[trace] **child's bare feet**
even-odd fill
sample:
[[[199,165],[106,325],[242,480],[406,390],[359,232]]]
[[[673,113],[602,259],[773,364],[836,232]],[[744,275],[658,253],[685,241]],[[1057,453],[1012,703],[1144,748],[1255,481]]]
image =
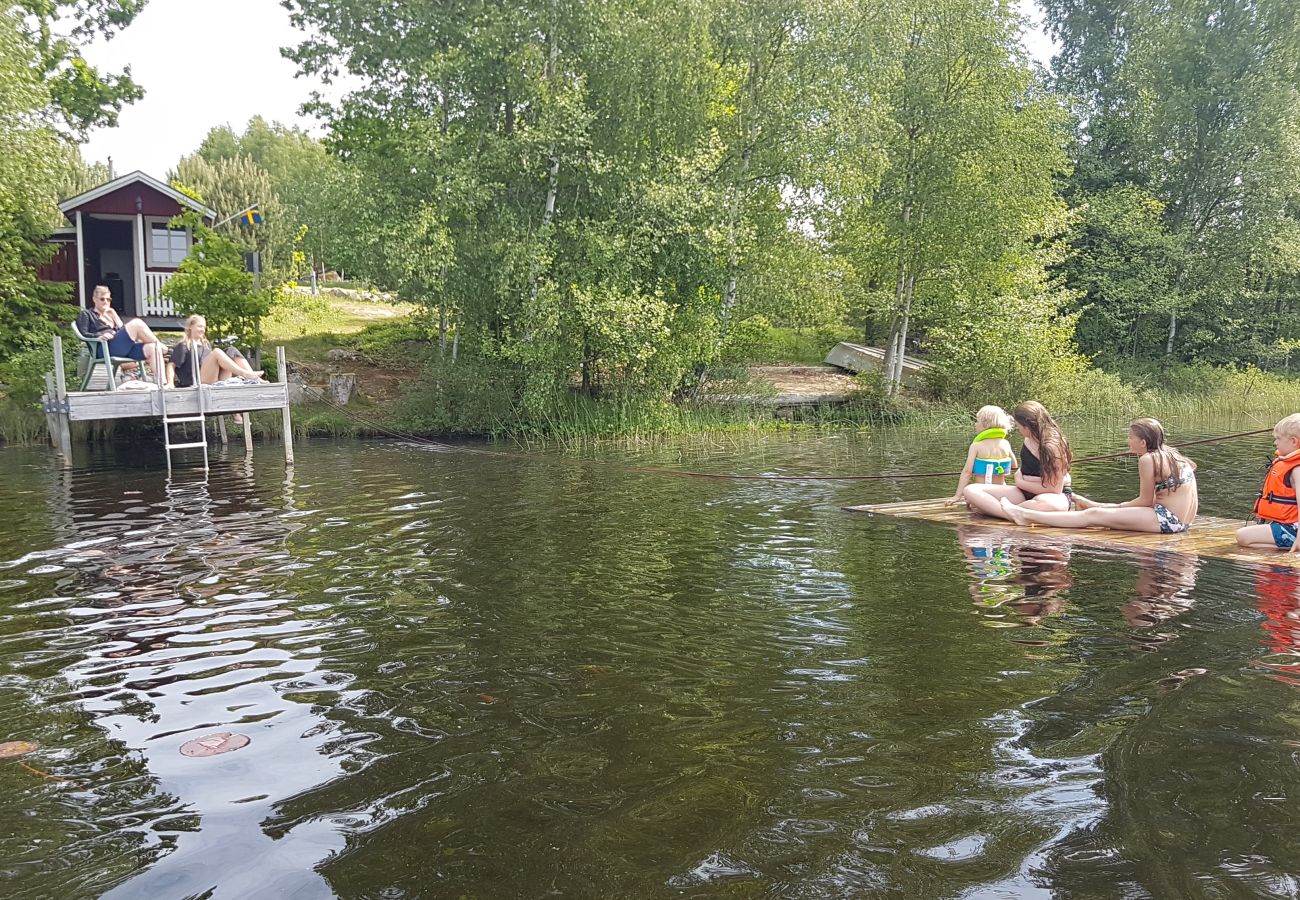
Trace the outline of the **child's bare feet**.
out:
[[[1005,497],[1000,499],[999,503],[1004,513],[1017,525],[1024,525],[1028,524],[1023,509],[1011,503]]]

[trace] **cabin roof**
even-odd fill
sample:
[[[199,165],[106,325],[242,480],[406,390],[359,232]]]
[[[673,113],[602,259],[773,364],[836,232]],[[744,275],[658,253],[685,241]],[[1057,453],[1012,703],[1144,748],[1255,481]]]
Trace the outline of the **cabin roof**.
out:
[[[65,214],[69,214],[88,203],[132,184],[141,183],[185,206],[195,210],[209,218],[216,219],[216,212],[168,185],[138,170],[107,182],[78,195],[60,202],[59,209]]]

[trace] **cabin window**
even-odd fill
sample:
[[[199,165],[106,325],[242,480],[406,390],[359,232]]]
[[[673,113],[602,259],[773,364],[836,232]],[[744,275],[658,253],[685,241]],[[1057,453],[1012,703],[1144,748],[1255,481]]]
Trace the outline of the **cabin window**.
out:
[[[163,223],[152,223],[150,231],[149,254],[149,265],[170,266],[178,266],[188,255],[190,243],[189,234],[185,229],[174,229]]]

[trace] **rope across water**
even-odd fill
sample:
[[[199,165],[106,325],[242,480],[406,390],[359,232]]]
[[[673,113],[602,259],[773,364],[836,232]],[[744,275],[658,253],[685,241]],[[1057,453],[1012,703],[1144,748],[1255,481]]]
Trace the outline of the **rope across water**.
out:
[[[963,473],[956,471],[882,474],[806,475],[794,475],[719,473],[640,466],[632,466],[628,470],[641,473],[690,478],[707,479],[797,482],[890,480],[951,477],[958,477]],[[500,452],[453,445],[412,434],[389,429],[353,412],[316,389],[305,385],[303,389],[350,419],[388,437],[427,446],[434,446],[451,451],[496,454]],[[1178,449],[1205,444],[1221,442],[1273,433],[1271,427],[1210,437],[1169,445]],[[1073,465],[1119,458],[1132,455],[1128,450],[1123,450],[1074,459]]]

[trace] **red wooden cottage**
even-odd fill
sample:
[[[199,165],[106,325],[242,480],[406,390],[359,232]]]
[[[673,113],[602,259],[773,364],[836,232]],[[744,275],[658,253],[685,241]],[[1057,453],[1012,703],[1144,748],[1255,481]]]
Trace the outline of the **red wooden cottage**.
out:
[[[160,296],[161,289],[189,252],[193,238],[188,230],[170,228],[170,220],[186,208],[198,211],[210,225],[215,219],[214,211],[138,170],[122,176],[60,203],[59,208],[72,225],[56,230],[49,240],[60,245],[58,253],[39,271],[42,279],[73,284],[73,298],[82,308],[89,307],[93,286],[103,283],[112,289],[113,305],[124,318],[138,316],[152,327],[175,328],[181,325],[169,301]]]

